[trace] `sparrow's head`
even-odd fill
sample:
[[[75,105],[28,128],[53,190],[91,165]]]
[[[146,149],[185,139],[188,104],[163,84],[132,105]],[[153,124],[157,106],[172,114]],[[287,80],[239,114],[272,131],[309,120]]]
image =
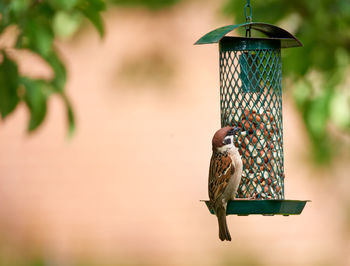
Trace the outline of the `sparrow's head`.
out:
[[[212,141],[212,147],[213,151],[217,151],[223,153],[228,151],[234,147],[234,135],[236,135],[236,133],[240,131],[240,129],[236,127],[231,127],[227,126],[218,130],[214,135]]]

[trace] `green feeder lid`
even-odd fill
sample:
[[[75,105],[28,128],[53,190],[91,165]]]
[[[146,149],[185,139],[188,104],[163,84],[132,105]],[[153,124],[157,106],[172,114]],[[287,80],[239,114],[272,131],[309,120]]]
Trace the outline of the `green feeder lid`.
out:
[[[197,41],[194,45],[202,44],[206,44],[217,43],[225,36],[230,32],[236,29],[249,26],[250,28],[265,34],[269,38],[257,38],[247,37],[247,39],[273,39],[281,41],[281,48],[299,47],[303,45],[296,37],[287,31],[279,27],[269,24],[257,22],[250,22],[248,23],[238,24],[234,25],[230,25],[218,28],[206,34]],[[241,37],[229,37],[232,38],[243,38]]]

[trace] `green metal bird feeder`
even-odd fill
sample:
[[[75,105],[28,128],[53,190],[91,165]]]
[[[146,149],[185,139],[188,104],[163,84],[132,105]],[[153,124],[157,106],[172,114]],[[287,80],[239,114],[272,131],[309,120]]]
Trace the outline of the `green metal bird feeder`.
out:
[[[203,44],[219,43],[220,93],[221,127],[230,126],[237,126],[242,129],[236,140],[236,145],[240,152],[243,164],[243,170],[241,182],[236,195],[237,200],[229,201],[227,208],[227,214],[247,215],[252,214],[275,215],[279,214],[284,215],[300,214],[308,201],[292,200],[285,200],[284,179],[285,180],[283,150],[282,95],[281,48],[297,47],[302,46],[301,42],[289,32],[276,26],[264,23],[257,23],[251,22],[251,8],[248,1],[245,11],[250,10],[250,15],[246,17],[246,23],[237,25],[231,25],[218,28],[206,34],[195,43],[196,45]],[[246,28],[246,37],[225,36],[230,32],[240,28]],[[252,30],[262,33],[268,37],[251,37]]]

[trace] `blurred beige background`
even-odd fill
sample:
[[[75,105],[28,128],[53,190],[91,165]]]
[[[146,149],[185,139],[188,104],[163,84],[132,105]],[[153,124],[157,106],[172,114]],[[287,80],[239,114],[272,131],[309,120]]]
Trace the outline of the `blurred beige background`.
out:
[[[207,179],[211,149],[211,136],[219,127],[219,94],[218,49],[215,45],[193,46],[194,42],[205,33],[216,27],[232,23],[219,17],[216,5],[193,1],[165,11],[152,13],[141,9],[113,9],[105,13],[106,35],[102,41],[91,26],[87,26],[72,39],[56,43],[68,67],[69,79],[66,89],[73,102],[77,118],[77,131],[72,139],[66,139],[65,115],[61,99],[51,99],[45,123],[34,135],[26,135],[27,113],[23,105],[0,126],[0,249],[3,265],[21,257],[42,256],[47,265],[96,265],[350,265],[350,235],[349,216],[344,208],[349,196],[349,157],[340,158],[329,168],[317,169],[307,160],[308,142],[301,120],[292,102],[290,90],[284,93],[284,131],[286,182],[286,199],[310,199],[302,214],[294,217],[230,216],[228,222],[233,240],[230,244],[220,242],[217,235],[217,221],[199,200],[207,198]],[[27,58],[23,62],[23,69],[39,77],[45,71],[35,59]]]

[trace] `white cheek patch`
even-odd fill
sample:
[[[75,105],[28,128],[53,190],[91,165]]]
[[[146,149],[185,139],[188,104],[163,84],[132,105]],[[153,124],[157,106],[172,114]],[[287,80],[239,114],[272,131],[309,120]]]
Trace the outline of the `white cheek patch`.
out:
[[[228,152],[228,151],[234,147],[234,138],[233,136],[229,136],[230,140],[231,138],[231,143],[218,148],[218,151],[222,153]]]

